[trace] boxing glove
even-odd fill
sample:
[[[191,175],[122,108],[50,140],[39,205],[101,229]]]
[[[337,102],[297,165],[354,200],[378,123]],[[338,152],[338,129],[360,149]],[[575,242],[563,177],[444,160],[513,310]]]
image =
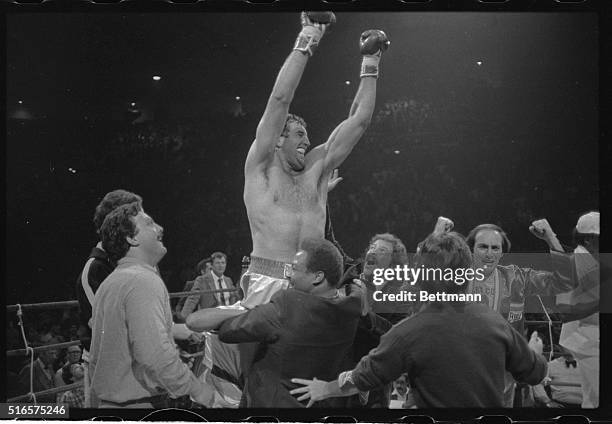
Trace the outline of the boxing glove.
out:
[[[321,38],[329,26],[336,22],[336,18],[333,12],[301,12],[301,19],[302,29],[296,40],[294,47],[294,50],[300,51],[311,56],[312,56]]]
[[[390,44],[390,42],[385,32],[381,30],[368,30],[361,33],[360,44],[360,51],[362,55],[376,55],[380,56],[383,52],[387,50]]]
[[[367,30],[362,33],[360,39],[360,51],[363,57],[360,77],[373,77],[377,78],[379,73],[379,63],[382,53],[388,49],[390,42],[385,32],[381,30]]]
[[[318,11],[308,11],[306,12],[302,12],[301,17],[302,26],[315,25],[315,24],[330,25],[336,23],[336,18],[334,13],[330,11],[316,12]]]

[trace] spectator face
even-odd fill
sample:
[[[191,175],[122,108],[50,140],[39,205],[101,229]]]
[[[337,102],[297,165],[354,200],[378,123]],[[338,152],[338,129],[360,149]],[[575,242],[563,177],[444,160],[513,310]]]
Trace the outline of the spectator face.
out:
[[[48,367],[53,365],[53,363],[57,360],[58,356],[58,354],[57,350],[46,350],[48,351],[44,351],[40,352],[40,358],[44,365]]]
[[[364,275],[370,278],[373,274],[375,268],[387,268],[391,264],[393,251],[393,245],[391,242],[384,240],[377,240],[371,244],[366,254],[366,260],[364,266]]]
[[[293,260],[291,272],[289,278],[291,287],[304,292],[310,292],[314,286],[312,284],[316,277],[315,273],[311,272],[307,269],[308,259],[308,255],[305,251],[301,250],[296,253]]]
[[[135,241],[136,247],[138,249],[142,252],[150,264],[156,265],[164,256],[166,254],[167,250],[162,241],[163,233],[163,228],[159,225],[147,214],[142,210],[135,216],[134,221],[136,226],[137,232],[131,242]]]
[[[485,229],[478,232],[475,237],[473,254],[474,266],[476,268],[484,268],[484,275],[489,275],[494,270],[502,256],[502,236],[498,231]]]
[[[67,356],[68,362],[72,364],[79,362],[81,358],[81,351],[79,347],[77,346],[72,346],[68,349]]]
[[[83,365],[79,363],[74,363],[76,364],[71,365],[71,372],[73,377],[73,381],[78,381],[84,378],[84,369]]]
[[[405,375],[401,375],[398,379],[393,382],[394,389],[396,389],[398,393],[402,396],[405,396],[407,392],[407,382],[406,377]]]
[[[224,258],[215,258],[212,264],[212,268],[217,275],[219,275],[219,276],[223,274],[226,268],[226,259]]]

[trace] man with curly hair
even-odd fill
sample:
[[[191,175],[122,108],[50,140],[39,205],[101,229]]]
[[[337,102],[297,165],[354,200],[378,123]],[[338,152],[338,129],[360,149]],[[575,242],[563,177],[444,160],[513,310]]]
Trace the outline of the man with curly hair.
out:
[[[355,364],[373,348],[379,344],[380,337],[388,331],[394,323],[398,322],[410,313],[410,305],[404,302],[391,304],[390,302],[379,303],[375,302],[373,297],[376,290],[388,294],[410,289],[403,281],[389,280],[378,286],[373,283],[375,269],[394,268],[398,266],[408,265],[408,256],[406,248],[402,241],[396,236],[390,233],[380,233],[373,236],[370,240],[362,258],[348,268],[342,278],[342,284],[347,284],[358,278],[365,283],[367,301],[357,330],[353,347],[353,360]],[[367,399],[354,396],[347,401],[347,407],[352,408],[364,406],[370,408],[389,407],[392,384],[386,384],[372,390]]]
[[[83,349],[83,360],[87,362],[90,348],[92,307],[95,293],[102,282],[113,270],[115,265],[102,246],[102,242],[100,240],[92,250],[83,268],[76,281],[76,295],[79,305],[80,337]],[[95,209],[93,220],[96,233],[100,238],[102,224],[108,214],[121,205],[135,203],[142,207],[142,197],[132,192],[121,189],[117,189],[107,193]],[[85,366],[84,382],[85,386],[89,386],[89,379],[87,366]],[[89,400],[86,391],[85,406],[89,405]]]
[[[89,369],[91,379],[90,394],[92,407],[105,408],[147,408],[167,406],[167,395],[174,397],[190,395],[193,401],[202,404],[209,403],[211,394],[207,387],[197,379],[186,364],[182,362],[173,340],[173,323],[168,291],[157,270],[157,265],[167,252],[162,240],[164,229],[143,211],[139,203],[131,203],[117,208],[106,217],[101,229],[102,245],[112,261],[117,261],[117,267],[101,284],[94,299],[93,310],[93,325]]]
[[[376,304],[373,295],[375,291],[381,291],[384,293],[393,293],[398,292],[405,287],[404,281],[386,280],[379,284],[374,284],[374,274],[376,269],[395,269],[396,265],[402,267],[409,262],[406,248],[402,241],[396,236],[390,233],[381,233],[373,236],[368,243],[368,247],[365,251],[362,259],[348,269],[342,279],[343,282],[347,282],[353,279],[357,278],[365,283],[367,290],[367,297],[370,308],[377,309],[382,306]],[[394,311],[403,313],[399,315],[405,315],[408,311]],[[395,307],[383,311],[389,313]]]

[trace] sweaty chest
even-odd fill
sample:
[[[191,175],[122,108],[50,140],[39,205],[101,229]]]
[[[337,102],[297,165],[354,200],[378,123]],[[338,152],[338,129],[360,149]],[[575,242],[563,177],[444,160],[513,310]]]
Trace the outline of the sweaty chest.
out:
[[[302,212],[307,210],[316,208],[323,200],[320,195],[317,188],[316,182],[310,180],[306,178],[285,177],[277,180],[270,188],[270,193],[273,204],[290,210],[296,212]]]

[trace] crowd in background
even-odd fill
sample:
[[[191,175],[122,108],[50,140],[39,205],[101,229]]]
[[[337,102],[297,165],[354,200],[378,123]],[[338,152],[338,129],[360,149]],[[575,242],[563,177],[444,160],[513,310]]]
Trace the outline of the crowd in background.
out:
[[[20,235],[24,248],[19,259],[31,262],[26,273],[9,267],[9,280],[18,279],[22,283],[9,285],[8,302],[68,299],[79,253],[91,242],[88,205],[98,201],[99,187],[132,189],[146,195],[148,208],[155,212],[167,230],[170,252],[161,269],[171,290],[180,289],[205,251],[221,247],[231,258],[250,254],[251,244],[249,229],[242,198],[243,165],[257,122],[253,115],[235,116],[220,113],[202,121],[123,123],[101,122],[48,123],[41,120],[23,123],[9,122],[9,135],[19,147],[8,164],[8,177],[16,183],[8,188],[12,200],[8,205],[9,231]],[[407,98],[381,104],[366,135],[339,171],[345,181],[328,197],[336,235],[350,256],[358,256],[366,234],[390,231],[402,238],[410,249],[425,236],[435,216],[450,215],[465,230],[477,222],[490,222],[502,225],[513,237],[517,251],[541,251],[524,228],[541,215],[549,217],[557,228],[571,228],[569,217],[598,206],[597,153],[583,150],[580,145],[559,145],[553,135],[543,138],[536,134],[511,134],[492,128],[451,132],[436,119],[443,113],[443,106]],[[66,238],[77,242],[69,251],[49,252],[47,245],[55,239],[46,221],[55,222]],[[43,140],[51,135],[75,142],[73,146],[57,150]],[[58,198],[73,206],[75,212],[69,217],[55,205]],[[229,271],[238,272],[238,263],[232,263]],[[51,272],[55,284],[46,283]],[[321,123],[313,121],[311,133]],[[8,252],[17,256],[18,249]]]

